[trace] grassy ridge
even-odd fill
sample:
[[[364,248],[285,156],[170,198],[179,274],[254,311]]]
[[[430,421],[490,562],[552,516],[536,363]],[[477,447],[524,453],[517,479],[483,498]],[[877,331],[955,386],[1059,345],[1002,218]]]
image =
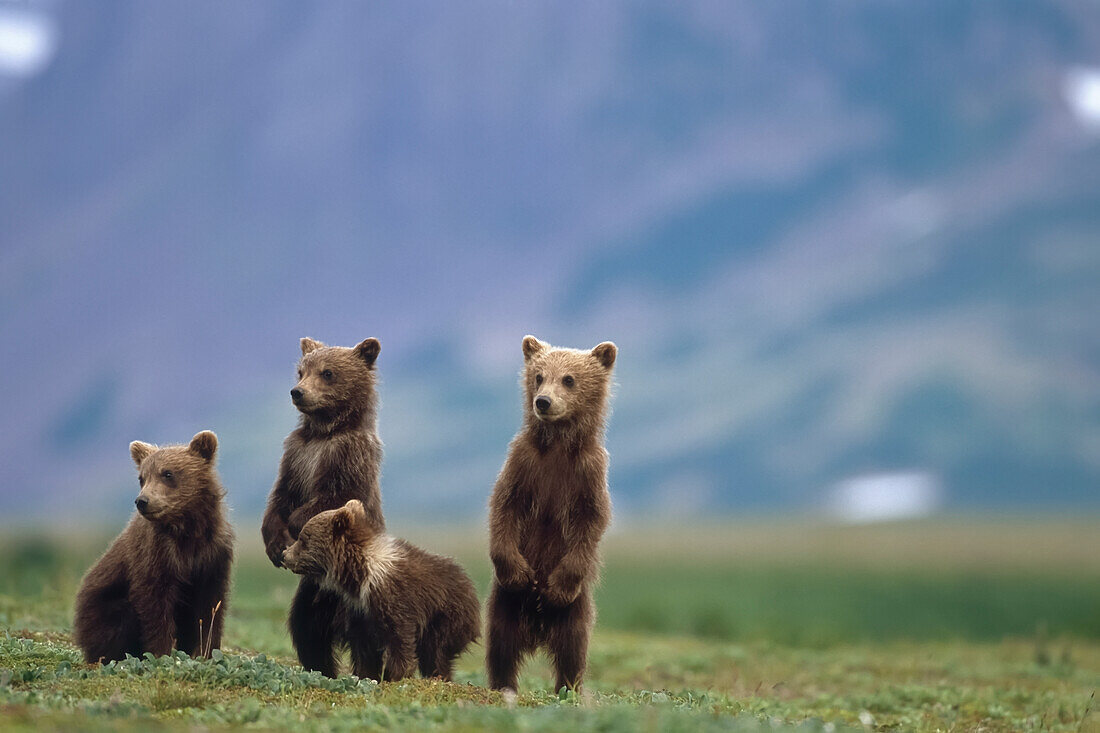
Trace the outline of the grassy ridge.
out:
[[[268,728],[512,729],[518,725],[535,730],[765,730],[776,720],[822,730],[825,720],[844,725],[927,730],[1099,730],[1088,699],[1100,682],[1100,556],[1081,549],[1094,539],[1074,523],[1050,529],[1043,558],[996,548],[1004,532],[958,532],[954,554],[946,544],[954,529],[900,527],[882,537],[895,545],[933,543],[924,561],[901,549],[891,560],[863,530],[822,531],[816,539],[802,529],[790,530],[789,541],[734,530],[681,537],[624,533],[610,538],[586,693],[562,698],[547,688],[552,676],[545,659],[536,656],[525,669],[514,710],[500,695],[484,689],[483,648],[474,646],[460,661],[455,684],[416,680],[382,685],[346,678],[334,684],[297,669],[284,621],[296,578],[271,567],[243,531],[222,660],[135,660],[112,670],[82,665],[69,640],[72,598],[81,574],[105,544],[99,539],[57,541],[45,535],[9,537],[0,546],[0,723],[16,729],[250,724]],[[423,545],[459,556],[484,591],[489,577],[480,538],[431,533],[428,539],[409,533]]]

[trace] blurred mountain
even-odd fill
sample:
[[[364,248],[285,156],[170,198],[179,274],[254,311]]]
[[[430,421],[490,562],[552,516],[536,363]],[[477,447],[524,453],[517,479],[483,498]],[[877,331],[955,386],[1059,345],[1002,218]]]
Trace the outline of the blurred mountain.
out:
[[[33,13],[57,41],[51,62],[31,75],[0,74],[0,318],[7,408],[0,417],[0,503],[6,515],[121,518],[136,488],[126,449],[130,439],[177,443],[208,427],[222,439],[221,469],[240,520],[256,520],[295,416],[287,398],[301,335],[348,345],[373,334],[382,340],[384,504],[395,515],[422,518],[479,516],[518,419],[519,341],[526,332],[572,347],[613,339],[621,348],[609,442],[614,500],[624,516],[820,510],[833,487],[855,475],[917,471],[937,478],[945,509],[1096,509],[1100,503],[1100,14],[1092,2],[814,4],[644,3],[308,4],[284,2],[0,3],[0,14]]]

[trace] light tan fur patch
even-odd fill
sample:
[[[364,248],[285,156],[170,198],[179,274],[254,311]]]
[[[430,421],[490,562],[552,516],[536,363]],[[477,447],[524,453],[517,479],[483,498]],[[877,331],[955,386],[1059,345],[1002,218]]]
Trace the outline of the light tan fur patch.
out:
[[[322,461],[327,445],[325,441],[315,441],[301,447],[293,456],[293,471],[299,477],[303,485],[312,487],[315,482],[317,470]],[[303,497],[307,499],[312,497]]]
[[[367,605],[371,595],[384,585],[388,578],[393,572],[398,562],[404,557],[404,553],[393,536],[379,535],[367,543],[361,550],[365,578],[359,590],[357,601],[363,608]],[[344,592],[331,567],[319,584],[326,589],[338,592]]]
[[[371,594],[377,591],[393,571],[396,564],[403,555],[394,538],[387,535],[381,535],[370,541],[363,551],[367,569],[367,577],[360,590],[360,599],[365,605]]]

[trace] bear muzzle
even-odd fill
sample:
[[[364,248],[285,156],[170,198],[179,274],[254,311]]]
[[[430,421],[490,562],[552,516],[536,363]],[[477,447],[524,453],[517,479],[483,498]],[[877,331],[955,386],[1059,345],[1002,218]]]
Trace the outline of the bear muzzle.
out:
[[[316,400],[316,395],[308,392],[300,386],[297,386],[290,391],[291,400],[296,409],[300,412],[309,415],[316,413],[320,407]]]
[[[564,403],[560,400],[556,400],[545,394],[540,394],[533,400],[534,412],[535,416],[540,420],[547,421],[555,421],[565,416],[565,408]]]
[[[153,522],[162,517],[164,508],[163,503],[155,501],[155,498],[151,498],[143,492],[135,500],[135,505],[140,515]]]
[[[295,543],[282,551],[281,562],[284,567],[294,573],[298,573],[298,567],[297,560],[298,558],[297,543]]]

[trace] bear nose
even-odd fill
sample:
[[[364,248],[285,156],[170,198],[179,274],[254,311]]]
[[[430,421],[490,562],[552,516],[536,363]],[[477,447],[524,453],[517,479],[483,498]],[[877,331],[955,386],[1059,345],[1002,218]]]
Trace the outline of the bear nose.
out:
[[[550,407],[551,403],[550,398],[543,396],[538,396],[535,401],[535,405],[539,412],[544,413],[548,411]]]
[[[297,401],[301,399],[303,394],[301,389],[296,387],[291,390],[290,393],[293,401]]]
[[[139,496],[135,501],[135,504],[138,511],[143,514],[146,512],[149,503],[147,498]]]

